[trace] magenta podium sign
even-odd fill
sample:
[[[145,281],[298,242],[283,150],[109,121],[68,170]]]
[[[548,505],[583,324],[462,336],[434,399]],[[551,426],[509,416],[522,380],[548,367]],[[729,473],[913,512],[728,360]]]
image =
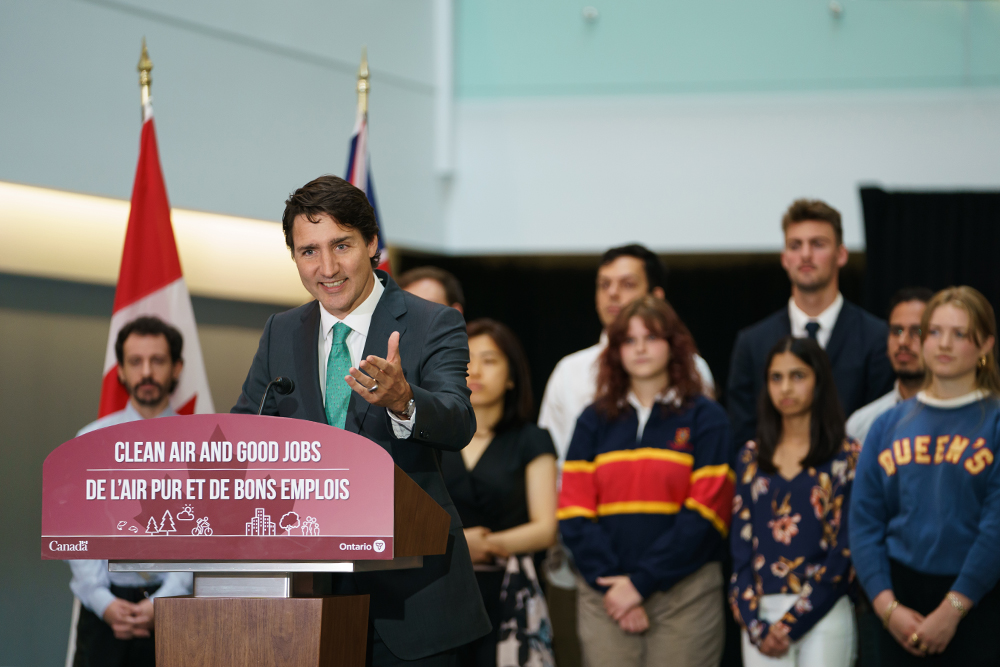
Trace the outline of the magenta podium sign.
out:
[[[43,462],[42,559],[99,559],[145,561],[288,561],[387,560],[393,558],[394,496],[394,462],[383,448],[362,436],[316,422],[273,417],[209,414],[143,420],[102,429],[77,437],[56,448]]]

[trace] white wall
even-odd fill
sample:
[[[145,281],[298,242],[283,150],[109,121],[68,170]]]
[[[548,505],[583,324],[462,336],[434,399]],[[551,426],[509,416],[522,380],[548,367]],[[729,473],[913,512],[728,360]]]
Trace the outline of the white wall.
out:
[[[780,241],[777,222],[788,203],[797,196],[823,197],[843,211],[848,246],[864,247],[857,188],[864,181],[902,187],[998,188],[1000,177],[1000,88],[952,88],[876,91],[714,93],[458,99],[451,133],[434,122],[447,116],[448,101],[436,98],[448,73],[434,50],[449,0],[294,0],[278,4],[262,0],[7,0],[0,9],[0,180],[128,199],[133,180],[139,133],[137,63],[140,38],[146,35],[155,65],[153,91],[161,153],[171,203],[178,207],[277,221],[288,192],[320,173],[343,173],[355,106],[354,77],[361,45],[368,44],[372,70],[371,125],[372,163],[382,217],[390,244],[452,254],[597,252],[615,243],[639,239],[665,252],[774,250]],[[435,136],[453,137],[453,154]]]
[[[1000,188],[1000,89],[891,91],[843,92],[460,100],[456,114],[456,169],[445,210],[448,250],[454,254],[599,252],[615,244],[638,240],[664,252],[770,251],[780,248],[780,216],[794,197],[822,197],[844,213],[845,241],[850,248],[864,248],[858,185],[873,182],[900,188]]]
[[[433,0],[294,0],[278,3],[261,0],[223,0],[206,3],[193,0],[8,0],[0,5],[0,180],[127,199],[130,195],[138,150],[140,119],[137,67],[141,37],[147,37],[153,65],[153,93],[159,143],[168,192],[173,206],[277,221],[289,192],[321,173],[343,174],[355,110],[355,75],[362,45],[368,44],[371,71],[370,121],[372,165],[380,209],[391,242],[438,242],[440,215],[433,142],[434,87]]]

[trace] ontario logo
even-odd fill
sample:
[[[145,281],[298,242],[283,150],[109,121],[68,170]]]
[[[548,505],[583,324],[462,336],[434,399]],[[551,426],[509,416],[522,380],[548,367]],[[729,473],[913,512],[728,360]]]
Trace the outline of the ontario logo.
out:
[[[51,551],[88,551],[88,540],[81,540],[75,543],[61,543],[56,540],[51,540],[48,546]]]
[[[386,545],[383,540],[378,539],[374,541],[373,546],[375,552],[380,553],[384,551]]]

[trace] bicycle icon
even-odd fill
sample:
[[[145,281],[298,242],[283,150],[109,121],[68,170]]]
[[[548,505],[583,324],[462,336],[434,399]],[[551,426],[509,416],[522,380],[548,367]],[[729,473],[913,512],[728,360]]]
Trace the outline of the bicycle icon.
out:
[[[197,525],[192,529],[191,534],[197,536],[210,536],[214,533],[208,521],[208,517],[197,519]]]

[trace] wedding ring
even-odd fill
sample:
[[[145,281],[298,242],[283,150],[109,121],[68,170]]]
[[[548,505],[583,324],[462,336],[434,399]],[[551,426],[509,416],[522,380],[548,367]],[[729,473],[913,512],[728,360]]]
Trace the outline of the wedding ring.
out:
[[[374,383],[372,387],[368,388],[368,391],[373,393],[377,391],[378,387],[378,383]]]
[[[921,640],[917,632],[915,632],[910,636],[909,640],[911,644],[911,645],[916,646],[920,644]]]

